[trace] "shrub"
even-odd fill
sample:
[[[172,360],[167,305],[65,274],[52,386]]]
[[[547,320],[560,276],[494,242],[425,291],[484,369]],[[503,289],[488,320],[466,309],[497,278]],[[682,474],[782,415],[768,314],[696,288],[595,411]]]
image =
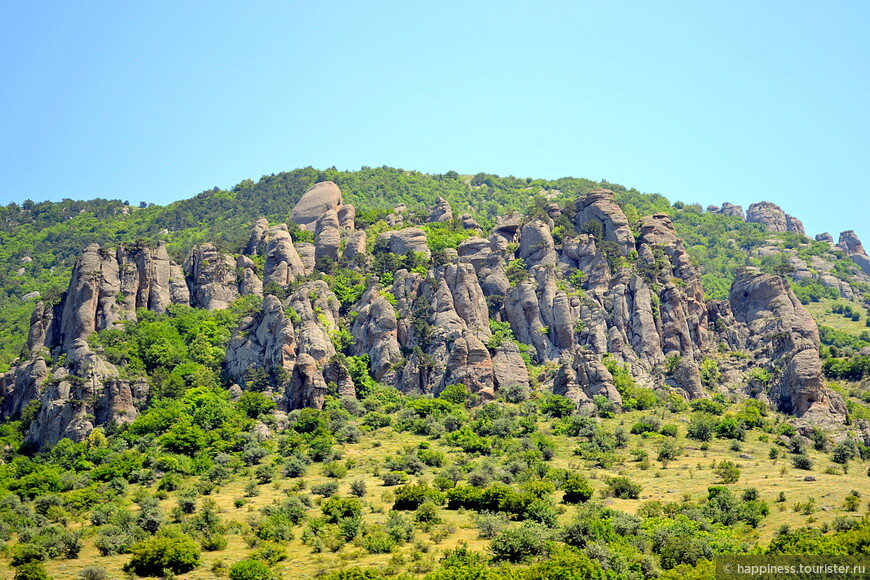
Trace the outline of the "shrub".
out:
[[[800,454],[802,455],[797,455],[792,458],[792,463],[794,468],[808,471],[812,470],[812,462],[810,458],[806,455]]]
[[[711,440],[716,429],[718,421],[712,415],[703,412],[699,412],[693,414],[689,425],[687,429],[687,437],[693,439],[706,442]]]
[[[720,478],[723,483],[735,483],[740,478],[740,471],[732,461],[723,460],[716,466],[715,471],[716,475]]]
[[[99,566],[88,566],[79,571],[78,577],[82,580],[103,580],[107,577],[107,573],[105,569]]]
[[[587,501],[593,496],[593,489],[587,480],[578,474],[575,473],[570,475],[562,486],[564,492],[563,501],[566,503],[578,503]]]
[[[396,541],[384,528],[380,526],[375,528],[363,538],[362,543],[364,549],[371,554],[380,554],[392,552],[396,545]]]
[[[427,485],[419,484],[410,484],[397,489],[395,493],[395,501],[392,509],[397,510],[415,510],[427,500],[430,499],[437,500],[441,498],[442,494],[436,490]]]
[[[312,485],[310,489],[312,493],[326,497],[329,497],[337,493],[339,486],[338,482],[332,481],[328,481],[326,482]]]
[[[607,489],[607,495],[611,495],[618,498],[625,499],[637,499],[642,489],[641,485],[633,482],[625,477],[610,477],[606,479]]]
[[[152,537],[138,543],[131,547],[132,559],[124,566],[124,570],[142,576],[162,576],[169,572],[177,574],[188,572],[198,566],[200,562],[200,549],[196,542],[186,534],[177,533],[169,535]]]
[[[13,580],[51,580],[51,578],[46,571],[41,563],[41,562],[34,561],[17,566]]]
[[[491,549],[496,560],[506,560],[512,562],[519,562],[545,553],[550,534],[548,530],[540,524],[529,522],[523,522],[523,524],[517,527],[508,528],[499,533],[491,542]]]
[[[270,568],[261,561],[252,559],[246,559],[237,562],[232,565],[229,572],[229,580],[272,580],[274,576]]]

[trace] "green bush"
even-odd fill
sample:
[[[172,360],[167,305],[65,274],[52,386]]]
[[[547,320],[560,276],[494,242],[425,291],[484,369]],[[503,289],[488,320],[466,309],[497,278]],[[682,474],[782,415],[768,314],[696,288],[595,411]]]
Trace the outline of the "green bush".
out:
[[[229,573],[229,580],[271,580],[275,577],[270,568],[261,561],[253,559],[245,559],[234,563],[231,567]]]
[[[607,495],[611,495],[618,498],[625,499],[637,499],[642,489],[641,485],[633,482],[625,477],[610,477],[606,479],[607,489]]]
[[[43,566],[41,562],[36,561],[23,564],[17,567],[15,570],[14,580],[51,580],[51,578]]]
[[[587,480],[578,474],[574,473],[569,476],[563,484],[562,488],[564,492],[563,501],[566,503],[570,503],[574,504],[588,501],[592,497],[593,493],[592,487]]]
[[[727,484],[734,483],[740,478],[740,470],[733,461],[724,460],[716,465],[715,470],[716,475],[720,478],[722,482]]]
[[[196,542],[186,534],[180,533],[176,533],[163,536],[158,536],[144,540],[131,547],[132,558],[124,567],[125,571],[132,572],[140,576],[162,576],[169,572],[179,574],[191,571],[200,564],[200,549]]]
[[[490,548],[496,560],[504,560],[512,562],[520,562],[532,557],[545,554],[547,543],[550,538],[550,532],[542,525],[530,522],[523,522],[520,526],[505,529],[492,539]]]

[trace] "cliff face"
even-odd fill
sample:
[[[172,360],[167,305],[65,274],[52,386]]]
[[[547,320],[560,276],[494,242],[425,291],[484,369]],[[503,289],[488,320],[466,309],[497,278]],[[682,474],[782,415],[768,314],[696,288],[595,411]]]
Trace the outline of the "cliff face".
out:
[[[87,346],[88,335],[136,318],[136,307],[162,312],[172,303],[221,310],[241,295],[265,295],[261,312],[242,318],[226,349],[226,379],[246,390],[255,375],[268,382],[267,393],[285,410],[322,406],[330,384],[342,395],[354,395],[354,386],[344,359],[336,351],[335,338],[343,328],[353,339],[347,354],[369,356],[372,377],[408,393],[437,394],[448,385],[461,382],[486,401],[508,386],[526,389],[535,381],[587,408],[599,394],[619,407],[623,400],[603,359],[626,365],[642,386],[675,390],[688,398],[706,397],[699,375],[699,364],[721,345],[753,353],[753,364],[769,370],[773,378],[766,386],[746,383],[751,395],[766,398],[783,410],[805,416],[823,415],[834,420],[843,414],[842,403],[824,387],[818,356],[818,329],[780,278],[745,271],[736,278],[728,302],[705,303],[700,276],[666,214],[658,213],[631,225],[609,190],[595,190],[564,209],[552,203],[534,219],[511,213],[499,220],[487,238],[480,232],[440,256],[438,265],[391,272],[391,283],[382,285],[376,275],[347,316],[327,282],[305,277],[336,263],[370,273],[365,231],[356,230],[353,207],[341,204],[341,191],[333,184],[322,184],[305,194],[290,217],[314,232],[315,244],[295,244],[285,224],[270,227],[264,218],[256,221],[242,256],[224,255],[209,243],[193,248],[182,267],[169,260],[164,247],[86,248],[75,267],[64,299],[56,306],[39,305],[32,316],[28,348],[31,354],[2,378],[3,418],[18,416],[29,400],[40,400],[41,409],[27,439],[47,445],[65,437],[80,440],[95,426],[110,421],[130,421],[147,401],[148,381],[121,380],[119,370]],[[373,250],[428,260],[432,256],[424,229],[409,227],[380,232]],[[550,369],[548,374],[530,378],[519,344],[509,339],[494,340],[489,321],[504,324],[536,363]],[[448,203],[440,199],[428,219],[449,222],[453,215]],[[264,257],[263,280],[257,275],[256,255]],[[733,369],[739,385],[749,366]],[[563,225],[558,244],[553,237],[557,218]],[[404,223],[398,208],[389,224]]]

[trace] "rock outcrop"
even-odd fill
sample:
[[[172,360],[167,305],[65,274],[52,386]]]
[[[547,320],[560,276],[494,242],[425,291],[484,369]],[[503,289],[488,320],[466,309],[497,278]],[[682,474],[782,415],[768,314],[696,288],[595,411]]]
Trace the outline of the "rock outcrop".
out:
[[[236,260],[231,256],[219,253],[213,244],[205,243],[194,247],[184,263],[184,270],[188,285],[191,290],[191,305],[209,310],[225,309],[239,296],[236,275]]]
[[[315,263],[325,258],[329,258],[334,262],[338,260],[341,237],[340,232],[340,224],[337,212],[332,209],[320,216],[316,222],[315,237]]]
[[[252,385],[252,381],[269,382],[283,390],[287,388],[296,363],[296,335],[292,323],[285,315],[282,304],[275,296],[267,295],[264,299],[262,311],[255,315],[243,317],[240,321],[230,340],[227,350],[224,368],[231,381],[248,389],[261,389],[263,385]]]
[[[537,265],[555,265],[557,261],[558,256],[555,250],[555,245],[548,225],[540,220],[533,220],[528,222],[522,227],[519,250],[519,257],[524,260],[529,267]]]
[[[387,379],[394,365],[402,359],[398,342],[398,326],[395,311],[390,303],[380,292],[377,286],[372,286],[364,293],[354,310],[358,313],[351,329],[354,340],[354,353],[358,355],[368,354],[370,358],[372,376],[379,381],[383,381]]]
[[[819,420],[833,416],[845,417],[845,408],[841,399],[825,387],[818,352],[820,342],[817,325],[782,278],[747,268],[739,272],[732,285],[729,300],[736,324],[744,325],[740,328],[747,349],[754,353],[755,365],[767,368],[772,376],[767,397],[783,411],[802,417],[814,417]]]
[[[733,217],[737,217],[745,222],[745,218],[742,206],[732,204],[728,202],[724,202],[721,207],[712,205],[707,207],[707,212],[720,214]]]
[[[392,230],[381,233],[376,240],[376,247],[385,246],[391,253],[399,255],[404,255],[410,252],[420,253],[425,255],[427,259],[431,257],[431,252],[428,246],[425,232],[421,228],[410,227],[400,230]]]
[[[253,224],[250,236],[243,253],[247,255],[261,254],[265,252],[266,244],[266,234],[269,228],[268,222],[265,217],[259,217]]]
[[[609,242],[616,242],[623,254],[627,254],[630,250],[634,249],[634,238],[623,210],[614,202],[614,193],[610,190],[604,189],[592,190],[585,196],[578,199],[576,203],[575,223],[579,231],[588,233],[591,229],[600,230],[602,240]]]
[[[341,191],[329,182],[310,189],[293,210],[294,222],[314,233],[315,243],[294,243],[286,225],[256,220],[242,256],[223,255],[212,243],[195,246],[182,267],[170,260],[164,247],[131,246],[108,250],[92,244],[80,256],[62,301],[56,305],[38,304],[31,319],[27,355],[0,378],[1,417],[18,417],[30,400],[39,400],[42,407],[27,435],[28,441],[48,444],[67,436],[79,441],[98,424],[132,420],[147,402],[148,382],[129,378],[87,342],[90,334],[136,319],[137,307],[163,313],[172,303],[210,309],[225,308],[240,295],[264,296],[262,310],[241,318],[229,341],[222,374],[233,386],[234,397],[255,388],[278,402],[281,413],[302,407],[322,408],[327,392],[354,397],[355,389],[345,354],[368,355],[373,378],[406,392],[436,395],[449,385],[461,383],[487,401],[509,386],[513,394],[530,389],[526,358],[543,370],[533,381],[573,400],[578,409],[595,409],[595,397],[604,397],[618,409],[623,403],[613,377],[629,372],[639,385],[690,398],[708,396],[699,371],[709,356],[719,361],[728,387],[768,402],[807,421],[835,424],[845,413],[841,399],[825,387],[818,358],[819,336],[815,325],[782,278],[745,270],[736,277],[728,301],[705,301],[700,275],[667,215],[660,212],[631,224],[609,190],[594,190],[564,209],[552,201],[532,220],[515,212],[498,219],[488,239],[470,215],[461,216],[463,227],[478,230],[455,249],[447,248],[425,267],[373,273],[371,265],[384,263],[384,253],[432,255],[423,229],[398,225],[419,218],[416,214],[405,220],[402,207],[387,216],[395,228],[377,235],[371,257],[366,254],[366,231],[356,229],[354,207],[341,204]],[[329,266],[329,260],[370,277],[357,304],[339,303],[333,272],[314,274],[315,265]],[[788,256],[798,278],[812,277],[845,293],[853,290],[814,257]],[[750,206],[749,217],[774,231],[804,231],[798,221],[767,202]],[[869,261],[854,232],[843,232],[836,254]],[[448,203],[440,199],[430,217],[437,222],[454,218]],[[727,203],[708,211],[742,218],[742,208]],[[718,356],[719,349],[749,353],[752,358]],[[771,257],[780,251],[772,241],[757,252]],[[772,378],[751,371],[750,362]],[[259,434],[267,438],[271,431],[263,424]],[[392,275],[392,287],[380,285]],[[266,257],[260,279],[260,256]]]
[[[264,270],[264,284],[275,283],[285,288],[297,278],[305,275],[305,267],[294,245],[290,235],[285,229],[273,228],[269,231]]]
[[[430,213],[429,218],[429,222],[440,222],[453,220],[454,216],[451,206],[447,200],[442,197],[438,197],[436,201],[436,205]]]
[[[331,181],[317,183],[304,193],[295,206],[291,214],[291,220],[301,227],[312,230],[319,217],[330,210],[338,211],[342,203],[342,194],[339,187]]]
[[[861,242],[856,233],[852,230],[847,230],[840,234],[838,246],[861,268],[864,273],[870,276],[870,258],[866,253]]]
[[[770,232],[793,232],[805,235],[804,227],[801,221],[787,214],[777,205],[770,202],[762,201],[762,202],[751,204],[747,210],[746,221],[752,223],[760,223]]]

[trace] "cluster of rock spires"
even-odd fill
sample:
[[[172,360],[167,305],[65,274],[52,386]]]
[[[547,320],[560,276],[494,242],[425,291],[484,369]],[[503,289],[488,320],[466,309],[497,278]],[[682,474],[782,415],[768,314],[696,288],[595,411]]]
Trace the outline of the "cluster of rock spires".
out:
[[[538,217],[504,216],[486,237],[469,214],[456,219],[473,234],[425,274],[399,269],[389,287],[381,287],[375,276],[353,310],[353,354],[369,356],[373,378],[407,393],[437,394],[447,385],[461,383],[487,400],[506,387],[527,389],[533,379],[584,408],[594,406],[593,398],[601,394],[619,407],[623,401],[604,362],[606,357],[626,366],[643,386],[675,389],[688,398],[706,397],[699,373],[700,362],[723,345],[750,354],[724,366],[729,385],[807,419],[837,421],[844,413],[842,402],[824,386],[818,356],[819,330],[781,278],[747,270],[737,275],[728,301],[705,301],[700,277],[665,213],[644,218],[636,235],[610,190],[594,190],[564,209],[550,203]],[[136,318],[136,307],[161,312],[173,303],[220,310],[242,295],[262,295],[272,285],[294,289],[284,301],[267,293],[260,313],[242,318],[227,348],[224,371],[229,380],[245,390],[254,370],[264,371],[281,410],[321,406],[330,387],[342,396],[354,396],[354,383],[331,338],[342,324],[339,301],[323,280],[297,281],[312,273],[324,259],[363,269],[368,258],[365,231],[355,229],[353,206],[343,204],[340,188],[328,181],[318,184],[302,196],[290,217],[300,227],[314,232],[314,244],[294,242],[287,226],[257,219],[243,253],[233,258],[208,243],[194,247],[182,266],[170,261],[164,247],[123,246],[110,250],[91,244],[76,263],[67,292],[59,304],[36,306],[27,345],[31,358],[19,361],[0,381],[3,395],[2,418],[17,417],[29,400],[40,399],[41,408],[26,437],[33,443],[51,444],[64,437],[80,440],[97,425],[132,420],[148,401],[147,380],[128,380],[86,342],[90,334]],[[375,251],[432,256],[423,229],[404,226],[405,207],[397,207],[386,221],[393,229],[379,234]],[[493,340],[489,319],[509,324],[514,335],[550,373],[530,378],[519,344],[511,340]],[[440,197],[430,215],[430,221],[454,220],[451,205]],[[564,214],[576,229],[556,245],[551,231]],[[753,365],[769,370],[769,384],[746,382],[744,376]],[[262,279],[250,256],[265,256]],[[799,221],[786,216],[783,227],[801,227]],[[770,215],[769,206],[755,212],[751,215]],[[724,205],[721,212],[743,211]]]
[[[778,205],[766,201],[750,204],[745,216],[742,206],[725,202],[721,207],[713,205],[707,207],[707,212],[721,214],[739,218],[750,223],[758,223],[764,225],[769,232],[792,232],[805,235],[803,223],[798,219],[784,212]]]

